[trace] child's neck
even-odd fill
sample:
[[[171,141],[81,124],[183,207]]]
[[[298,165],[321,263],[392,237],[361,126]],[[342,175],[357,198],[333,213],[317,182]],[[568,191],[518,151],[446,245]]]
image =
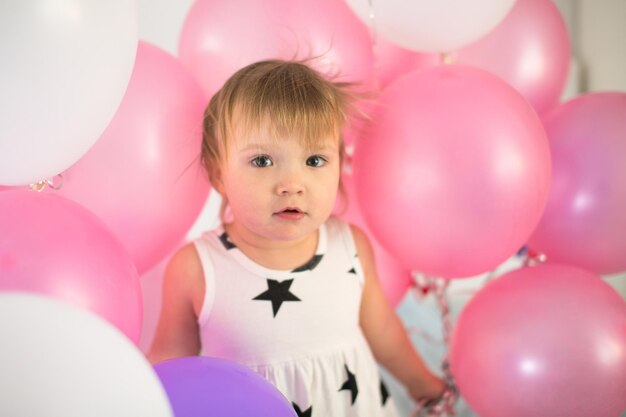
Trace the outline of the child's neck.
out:
[[[319,236],[319,230],[297,241],[277,242],[262,241],[251,236],[248,236],[240,231],[236,224],[235,223],[224,224],[224,228],[228,235],[230,240],[234,244],[249,258],[258,264],[269,269],[282,270],[292,270],[308,262],[315,254],[317,248]]]

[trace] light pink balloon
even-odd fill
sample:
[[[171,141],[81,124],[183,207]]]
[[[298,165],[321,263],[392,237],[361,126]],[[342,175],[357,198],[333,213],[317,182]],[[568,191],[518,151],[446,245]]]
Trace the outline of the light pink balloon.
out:
[[[460,64],[473,66],[484,69],[502,78],[518,90],[540,115],[557,105],[567,80],[570,63],[570,42],[566,24],[559,10],[552,0],[517,0],[513,8],[499,25],[485,36],[472,44],[458,50],[450,55],[450,59]],[[442,64],[440,58],[437,54],[411,53],[385,41],[380,42],[378,38],[375,47],[376,68],[383,86],[409,70]]]
[[[472,276],[492,269],[506,260],[522,246],[538,222],[548,196],[550,173],[549,145],[539,118],[519,93],[499,78],[480,69],[453,65],[447,65],[414,72],[398,79],[383,92],[380,98],[379,113],[373,117],[370,128],[356,145],[354,159],[355,184],[361,209],[370,229],[381,244],[407,268],[431,275],[451,278]]]
[[[139,272],[145,271],[155,264],[178,244],[199,215],[209,191],[208,181],[199,163],[203,112],[206,102],[201,90],[190,73],[171,55],[145,42],[140,42],[134,70],[124,99],[112,122],[96,144],[82,159],[63,174],[64,182],[58,193],[82,204],[102,219],[122,242],[132,256]]]
[[[540,222],[529,241],[529,245],[533,250],[544,253],[550,260],[577,265],[600,274],[605,274],[626,271],[626,93],[591,93],[577,97],[560,106],[546,116],[545,125],[550,142],[553,164],[553,185],[546,209]]]
[[[391,306],[395,308],[401,301],[412,284],[410,271],[405,268],[392,256],[384,249],[369,230],[367,224],[362,215],[356,197],[356,193],[354,189],[354,181],[353,177],[350,173],[344,172],[342,178],[346,193],[346,200],[338,199],[338,203],[335,211],[336,215],[362,229],[368,236],[374,252],[378,278],[384,293]]]
[[[208,96],[213,95],[235,71],[246,65],[260,60],[280,58],[284,59],[318,57],[311,64],[328,75],[338,75],[339,81],[366,81],[372,78],[372,58],[371,41],[368,29],[362,24],[343,1],[333,0],[240,0],[235,2],[228,0],[197,0],[188,13],[181,34],[179,45],[179,55],[181,60],[196,76]]]
[[[134,343],[138,343],[142,318],[142,301],[137,271],[128,253],[100,219],[79,204],[60,196],[23,190],[7,190],[0,193],[0,291],[22,291],[39,293],[62,300],[99,315],[109,321],[129,337]]]
[[[552,0],[517,0],[513,8],[505,18],[495,29],[473,44],[459,50],[457,55],[458,63],[475,66],[485,69],[501,77],[519,91],[540,114],[553,107],[557,104],[566,82],[570,63],[570,43],[567,28],[559,10]]]
[[[480,417],[564,416],[573,417],[618,417],[626,408],[626,303],[618,293],[594,274],[574,267],[562,265],[543,265],[514,271],[490,283],[478,292],[462,310],[452,335],[450,350],[451,368],[461,394]]]

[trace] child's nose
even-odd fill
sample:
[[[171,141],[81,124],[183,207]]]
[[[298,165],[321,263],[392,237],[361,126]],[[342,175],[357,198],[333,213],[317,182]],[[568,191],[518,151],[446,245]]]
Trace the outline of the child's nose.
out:
[[[285,176],[278,181],[276,188],[277,194],[282,195],[293,195],[302,194],[304,191],[304,184],[301,176],[292,173]]]

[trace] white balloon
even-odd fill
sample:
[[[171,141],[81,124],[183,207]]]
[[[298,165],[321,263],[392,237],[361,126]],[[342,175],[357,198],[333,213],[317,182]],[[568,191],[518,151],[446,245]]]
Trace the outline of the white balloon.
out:
[[[0,120],[0,185],[20,185],[50,178],[60,173],[79,159],[98,139],[112,118],[120,103],[129,81],[134,63],[137,45],[137,7],[134,0],[83,1],[79,0],[22,0],[0,2]]]
[[[345,0],[362,21],[373,28],[375,34],[407,49],[426,52],[451,52],[480,38],[496,27],[513,7],[515,0]]]
[[[118,330],[100,317],[58,300],[33,294],[10,292],[0,293],[0,415],[16,417],[103,417],[122,416],[145,417],[172,417],[173,413],[165,391],[153,369],[139,350]]]

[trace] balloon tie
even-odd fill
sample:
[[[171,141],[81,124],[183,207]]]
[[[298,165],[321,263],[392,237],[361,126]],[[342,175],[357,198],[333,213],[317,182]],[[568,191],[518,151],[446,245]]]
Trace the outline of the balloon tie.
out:
[[[441,64],[447,65],[454,64],[457,62],[457,57],[455,52],[441,52],[439,56],[439,60]]]
[[[527,248],[526,247],[525,258],[523,263],[525,267],[531,267],[543,264],[547,262],[547,256],[543,253],[539,252],[535,252]]]
[[[60,190],[64,183],[64,177],[60,174],[53,178],[39,181],[34,183],[29,184],[31,191],[42,192],[45,188],[49,187],[54,190]]]

